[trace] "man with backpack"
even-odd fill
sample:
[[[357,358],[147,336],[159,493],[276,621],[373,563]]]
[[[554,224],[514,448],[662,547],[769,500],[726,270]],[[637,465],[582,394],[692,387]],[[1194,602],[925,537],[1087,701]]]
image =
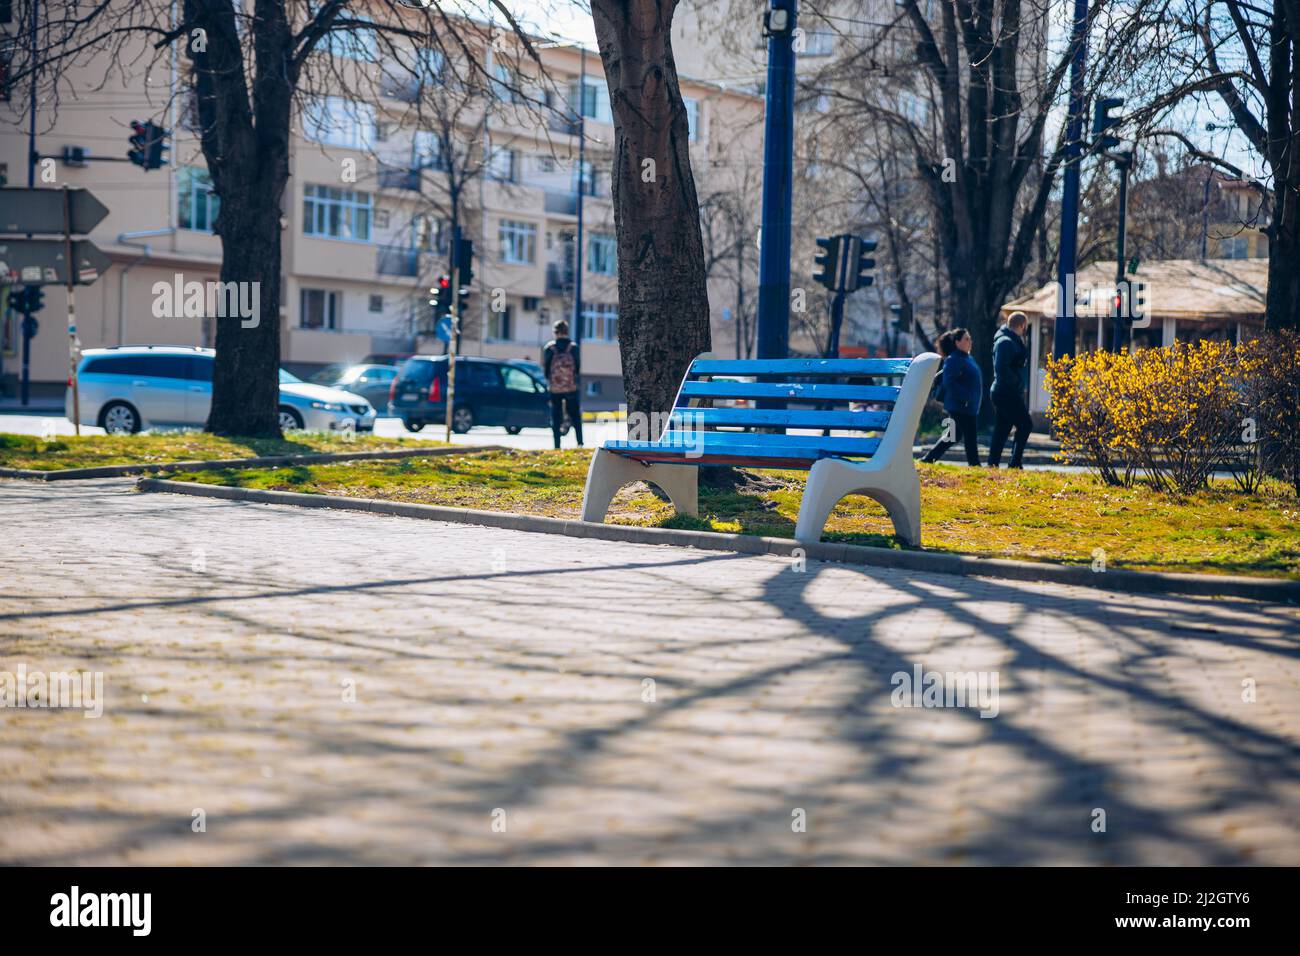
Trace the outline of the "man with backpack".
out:
[[[583,446],[581,413],[579,397],[580,363],[579,347],[569,337],[568,323],[561,319],[552,324],[555,339],[546,345],[543,355],[543,366],[550,394],[553,439],[555,448],[561,448],[561,431],[566,409],[579,447]]]

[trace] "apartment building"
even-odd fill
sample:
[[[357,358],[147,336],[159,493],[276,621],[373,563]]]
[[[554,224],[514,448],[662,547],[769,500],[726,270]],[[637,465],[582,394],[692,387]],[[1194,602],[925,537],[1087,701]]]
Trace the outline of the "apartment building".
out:
[[[453,220],[475,244],[475,279],[465,312],[461,353],[538,361],[555,318],[577,319],[583,348],[587,408],[616,408],[623,397],[618,342],[617,261],[609,175],[614,131],[605,81],[597,52],[536,40],[544,69],[528,71],[499,29],[473,23],[463,32],[473,54],[494,79],[479,92],[462,78],[474,74],[428,52],[423,83],[385,67],[385,59],[357,33],[327,52],[368,81],[309,95],[294,128],[290,178],[282,208],[281,350],[284,367],[305,375],[331,364],[444,351],[430,320],[429,289],[446,268]],[[155,284],[217,279],[221,244],[212,231],[220,207],[200,148],[182,60],[161,71],[141,47],[138,58],[119,54],[120,71],[93,60],[69,70],[58,110],[38,109],[37,150],[43,155],[89,157],[89,161],[54,161],[37,184],[90,188],[110,213],[90,237],[114,263],[95,285],[77,289],[78,333],[83,348],[128,344],[212,344],[212,318],[164,318],[154,315]],[[690,118],[692,164],[700,190],[724,186],[736,155],[761,155],[762,100],[754,95],[683,77],[680,83]],[[50,286],[30,360],[34,395],[61,395],[67,372],[64,294]],[[155,172],[94,157],[124,157],[132,121],[151,119],[171,129],[169,165]],[[10,185],[26,185],[27,140],[17,103],[0,103],[0,173]],[[1,374],[11,387],[20,363],[18,318],[5,312]],[[719,337],[726,336],[725,287],[710,290]],[[585,133],[585,162],[579,164],[579,128]],[[582,243],[578,243],[578,205],[582,207]],[[580,273],[583,304],[574,308]]]

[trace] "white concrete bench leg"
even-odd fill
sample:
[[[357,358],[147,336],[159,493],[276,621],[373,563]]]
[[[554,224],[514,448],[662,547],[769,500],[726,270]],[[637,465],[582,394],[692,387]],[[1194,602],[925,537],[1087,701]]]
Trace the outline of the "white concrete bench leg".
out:
[[[613,497],[623,485],[639,481],[644,481],[655,485],[668,495],[677,511],[690,516],[698,516],[698,467],[689,465],[655,464],[645,465],[602,448],[597,449],[591,460],[582,506],[582,520],[599,524],[603,521]]]
[[[910,460],[888,468],[875,468],[858,465],[838,459],[822,459],[814,464],[809,474],[798,517],[795,538],[802,543],[816,543],[820,540],[825,524],[836,504],[846,495],[856,493],[868,495],[884,506],[893,524],[896,534],[911,546],[920,546],[921,516],[920,483]]]

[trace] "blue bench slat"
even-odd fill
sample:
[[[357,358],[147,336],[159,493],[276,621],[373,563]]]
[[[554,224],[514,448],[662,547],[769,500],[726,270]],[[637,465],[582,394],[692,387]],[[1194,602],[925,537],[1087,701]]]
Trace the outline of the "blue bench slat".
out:
[[[819,460],[830,457],[816,448],[808,447],[788,449],[778,453],[756,447],[741,447],[709,452],[696,457],[686,457],[682,449],[654,450],[634,450],[608,449],[611,453],[646,464],[665,464],[689,467],[726,466],[743,467],[753,469],[776,469],[809,470]]]
[[[869,457],[879,448],[880,438],[824,437],[820,435],[757,434],[738,432],[693,432],[667,431],[656,441],[608,441],[604,447],[617,451],[654,450],[675,451],[684,454],[688,451],[704,452],[734,453],[734,449],[760,449],[759,456],[789,457],[793,450],[806,451],[811,450],[813,459],[829,455]]]
[[[898,386],[874,386],[813,383],[795,383],[785,384],[725,381],[697,382],[687,381],[682,386],[680,395],[683,399],[694,398],[724,398],[747,399],[780,398],[809,401],[842,401],[895,402],[900,390]]]
[[[879,358],[875,359],[795,359],[773,360],[726,360],[700,359],[693,363],[688,374],[692,376],[707,375],[901,375],[907,372],[912,360],[908,358]]]
[[[670,428],[684,426],[688,428],[728,426],[751,427],[785,427],[878,430],[888,425],[891,413],[878,411],[814,410],[775,410],[744,408],[679,408],[673,412]]]

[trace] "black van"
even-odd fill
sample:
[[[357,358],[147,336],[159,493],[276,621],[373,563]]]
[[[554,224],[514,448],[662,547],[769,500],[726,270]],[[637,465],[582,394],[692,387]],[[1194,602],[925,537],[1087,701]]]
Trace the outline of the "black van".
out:
[[[476,425],[503,425],[509,433],[516,434],[524,427],[550,427],[549,391],[543,381],[520,365],[486,358],[462,357],[457,359],[452,430],[463,435]],[[389,395],[388,414],[402,419],[407,429],[417,432],[427,424],[445,423],[448,361],[446,356],[414,356],[400,366]]]

